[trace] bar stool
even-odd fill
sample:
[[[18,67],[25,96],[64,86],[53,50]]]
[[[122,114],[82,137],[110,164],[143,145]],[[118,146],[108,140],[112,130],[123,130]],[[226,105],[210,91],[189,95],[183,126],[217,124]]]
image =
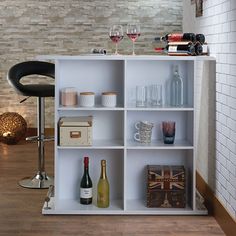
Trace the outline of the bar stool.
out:
[[[38,75],[50,77],[55,79],[55,65],[51,63],[47,62],[37,61],[24,61],[26,62],[19,63],[10,68],[8,74],[7,79],[10,85],[15,89],[17,93],[29,97],[37,97],[37,136],[31,137],[26,138],[26,140],[37,140],[38,146],[38,170],[34,177],[29,178],[27,177],[19,181],[19,185],[26,188],[35,188],[40,189],[47,188],[54,183],[53,177],[49,177],[46,173],[45,168],[44,141],[50,141],[54,139],[52,137],[46,138],[44,134],[45,124],[45,115],[44,111],[45,101],[45,97],[54,97],[54,85],[43,83],[45,84],[23,84],[19,81],[24,77],[30,75]]]

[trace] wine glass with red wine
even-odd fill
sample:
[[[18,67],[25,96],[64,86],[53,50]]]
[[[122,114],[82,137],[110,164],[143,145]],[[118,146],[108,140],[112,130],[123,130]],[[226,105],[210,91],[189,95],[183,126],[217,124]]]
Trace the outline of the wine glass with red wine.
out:
[[[123,32],[123,28],[122,25],[114,25],[110,28],[109,35],[109,36],[112,41],[112,42],[116,44],[116,48],[115,55],[118,55],[118,43],[122,40],[124,36]]]
[[[140,35],[141,34],[140,29],[140,25],[138,24],[128,24],[127,27],[127,35],[129,38],[133,43],[133,51],[132,55],[135,55],[134,48],[134,46],[135,42]]]

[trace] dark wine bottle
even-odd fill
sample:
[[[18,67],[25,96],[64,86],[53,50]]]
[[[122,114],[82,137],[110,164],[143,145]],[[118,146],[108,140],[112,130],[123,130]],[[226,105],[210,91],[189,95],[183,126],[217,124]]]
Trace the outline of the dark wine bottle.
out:
[[[80,203],[83,204],[87,205],[92,203],[92,183],[91,179],[89,175],[89,157],[84,157],[84,172],[83,176],[81,180],[80,187]]]
[[[196,41],[201,42],[199,43],[203,45],[205,42],[205,36],[202,34],[196,34]]]
[[[175,42],[177,43],[169,43],[166,48],[168,55],[196,55],[195,51],[195,47],[193,43],[191,42],[177,42],[179,43]]]
[[[155,39],[153,40],[157,41],[174,42],[187,41],[196,42],[196,35],[193,33],[178,33],[174,34],[168,34],[163,37],[155,37]]]
[[[194,46],[195,48],[195,54],[197,55],[201,55],[203,51],[203,48],[200,42],[196,42]]]

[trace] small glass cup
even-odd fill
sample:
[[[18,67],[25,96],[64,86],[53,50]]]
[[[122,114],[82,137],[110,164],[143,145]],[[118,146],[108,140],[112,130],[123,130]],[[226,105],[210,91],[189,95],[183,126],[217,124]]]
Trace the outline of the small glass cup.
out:
[[[149,86],[150,93],[149,91],[150,97],[150,105],[154,107],[158,106],[162,106],[162,85],[158,84],[154,84],[152,85]]]
[[[173,144],[175,139],[175,121],[164,121],[162,122],[162,126],[163,138],[164,144]]]
[[[145,107],[147,104],[146,98],[147,94],[146,90],[146,86],[136,86],[136,107]]]

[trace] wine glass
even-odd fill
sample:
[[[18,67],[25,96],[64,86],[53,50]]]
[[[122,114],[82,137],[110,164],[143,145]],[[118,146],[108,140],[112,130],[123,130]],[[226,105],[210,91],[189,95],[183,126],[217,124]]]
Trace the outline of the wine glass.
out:
[[[124,36],[123,32],[123,28],[122,25],[114,25],[110,28],[109,35],[109,36],[113,43],[117,44],[116,45],[115,55],[118,55],[118,49],[117,51],[118,45],[118,43],[122,40]]]
[[[127,35],[133,43],[133,51],[132,55],[135,55],[134,48],[134,46],[135,42],[140,35],[141,34],[140,29],[140,25],[138,24],[128,24],[127,27]]]

